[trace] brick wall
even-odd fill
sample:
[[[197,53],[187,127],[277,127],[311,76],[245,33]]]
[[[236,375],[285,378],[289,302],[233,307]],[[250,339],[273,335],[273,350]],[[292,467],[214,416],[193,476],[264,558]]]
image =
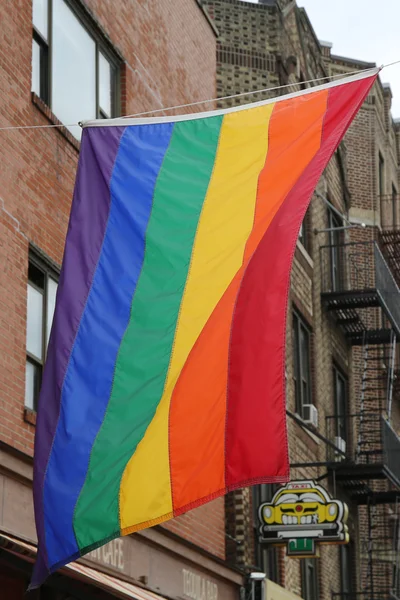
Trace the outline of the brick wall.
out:
[[[61,263],[78,155],[76,144],[69,143],[59,130],[2,131],[0,149],[0,282],[2,310],[0,320],[0,436],[8,442],[13,435],[15,447],[32,453],[33,428],[23,422],[26,285],[28,246],[32,241],[57,263]],[[125,109],[128,113],[215,97],[215,36],[196,0],[173,2],[132,3],[128,6],[122,2],[102,2],[101,11],[97,12],[98,2],[88,2],[88,7],[126,60],[126,90]],[[0,41],[0,83],[2,91],[0,102],[1,125],[48,124],[48,120],[31,100],[31,61],[32,9],[31,2],[3,2],[1,7],[2,37]]]
[[[236,0],[202,0],[205,8],[219,31],[217,51],[217,92],[219,97],[263,89],[279,85],[279,76],[277,68],[276,57],[274,52],[278,27],[276,7],[256,5],[249,8],[249,4]],[[220,102],[220,106],[227,107],[248,102],[260,100],[269,95],[260,93],[245,97]]]
[[[207,504],[165,523],[163,527],[185,539],[195,544],[222,559],[225,559],[225,499],[221,497]]]
[[[26,292],[29,243],[33,243],[57,264],[61,263],[73,189],[79,146],[69,133],[54,129],[0,131],[0,436],[0,440],[31,456],[33,452],[34,426],[24,420],[26,311]],[[215,33],[197,0],[156,0],[151,2],[112,0],[102,1],[89,0],[85,5],[125,61],[122,70],[122,113],[127,114],[192,102],[215,97],[216,45]],[[32,3],[28,0],[5,0],[0,7],[1,34],[0,39],[0,127],[11,125],[47,125],[54,117],[49,109],[31,98]],[[168,528],[222,558],[225,546],[224,525],[224,503],[222,498],[171,523]]]

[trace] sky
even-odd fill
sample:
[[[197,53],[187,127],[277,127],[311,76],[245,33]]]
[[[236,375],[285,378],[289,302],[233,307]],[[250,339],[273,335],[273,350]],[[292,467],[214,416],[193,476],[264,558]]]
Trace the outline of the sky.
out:
[[[369,62],[375,62],[378,66],[400,60],[400,0],[298,0],[298,5],[305,8],[318,38],[333,43],[332,53]],[[383,82],[389,82],[393,93],[392,112],[394,118],[400,118],[400,64],[382,70],[380,77]],[[259,0],[246,0],[256,2]]]

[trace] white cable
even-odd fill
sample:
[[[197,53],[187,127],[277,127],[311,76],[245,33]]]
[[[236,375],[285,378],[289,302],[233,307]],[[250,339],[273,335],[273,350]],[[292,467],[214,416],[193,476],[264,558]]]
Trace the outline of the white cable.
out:
[[[374,71],[376,67],[363,70],[360,70],[313,79],[302,82],[286,84],[282,86],[279,86],[252,91],[240,93],[223,97],[199,101],[191,103],[162,108],[130,115],[126,115],[116,118],[133,118],[161,112],[166,111],[195,106],[207,103],[237,98],[240,97],[263,93],[291,87],[300,83],[304,85],[305,84],[326,80],[331,80],[342,77],[370,71]]]
[[[278,86],[270,88],[265,88],[257,90],[235,94],[223,97],[204,100],[168,107],[118,117],[115,119],[125,119],[138,117],[161,112],[196,106],[203,104],[231,99],[284,89],[297,84],[291,83],[282,86]],[[5,126],[0,128],[0,131],[15,130],[42,129],[65,127],[80,127],[80,122],[67,125],[62,124],[42,125]],[[325,80],[333,80],[342,77],[350,76],[356,74],[366,73],[369,71],[374,71],[375,67],[362,70],[358,70],[340,74],[307,80],[301,84],[306,84],[313,83]],[[400,60],[381,66],[380,70],[400,63]]]

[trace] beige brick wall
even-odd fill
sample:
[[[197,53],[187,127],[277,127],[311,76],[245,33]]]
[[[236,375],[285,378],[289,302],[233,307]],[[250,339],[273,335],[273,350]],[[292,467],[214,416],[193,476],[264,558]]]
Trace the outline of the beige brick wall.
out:
[[[385,194],[391,194],[391,183],[399,184],[400,125],[394,125],[390,115],[390,92],[378,80],[347,134],[338,153],[332,158],[319,184],[308,211],[309,253],[298,247],[293,265],[287,327],[287,408],[295,412],[293,370],[292,309],[299,311],[312,331],[312,376],[313,398],[319,414],[318,432],[327,436],[326,418],[334,414],[333,398],[334,394],[333,363],[348,377],[349,412],[356,413],[359,409],[362,356],[359,348],[351,348],[342,332],[322,305],[321,254],[320,247],[329,244],[329,234],[313,232],[328,228],[328,206],[320,196],[324,196],[343,214],[356,223],[364,222],[369,227],[352,229],[343,234],[344,242],[375,240],[380,223],[380,203],[378,199],[378,157],[380,151],[385,161]],[[284,14],[275,7],[255,5],[235,0],[203,0],[219,31],[217,62],[218,96],[262,89],[267,85],[292,84],[281,93],[299,89],[301,81],[371,67],[371,63],[363,63],[331,56],[329,47],[320,47],[304,10],[290,9],[291,3],[286,3],[287,9]],[[361,541],[368,533],[365,511],[352,504],[344,491],[328,477],[321,482],[350,505],[349,525],[355,556],[352,572],[357,590],[366,585],[365,565],[361,560]],[[289,418],[288,424],[291,464],[322,462],[326,460],[326,445]],[[321,547],[319,564],[321,600],[331,600],[331,592],[340,592],[339,547]],[[243,547],[236,546],[236,555],[231,558],[244,565],[251,564],[250,548],[251,536],[241,532],[247,525],[242,511],[250,511],[249,494],[245,491],[232,497],[231,514],[233,519],[235,502],[241,516],[235,530]],[[283,557],[281,572],[281,584],[298,595],[302,593],[300,561]],[[326,467],[307,467],[291,469],[291,478],[317,478],[326,475]],[[378,309],[364,309],[363,318],[373,327],[378,325]],[[275,63],[270,59],[261,70],[254,67],[256,58],[264,54],[275,57]],[[255,99],[247,96],[220,104],[226,106]],[[388,584],[387,571],[381,568],[381,583]],[[400,420],[400,404],[398,400],[393,412]],[[246,57],[238,64],[240,51]],[[353,431],[352,439],[357,440],[357,432]]]

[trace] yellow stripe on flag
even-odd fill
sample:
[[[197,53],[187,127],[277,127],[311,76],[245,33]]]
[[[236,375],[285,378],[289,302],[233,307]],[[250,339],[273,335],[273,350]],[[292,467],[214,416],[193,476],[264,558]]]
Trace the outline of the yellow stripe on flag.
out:
[[[255,109],[226,115],[223,121],[214,170],[205,200],[194,243],[190,268],[183,298],[164,392],[156,413],[135,453],[131,458],[123,475],[120,492],[120,523],[123,534],[131,533],[133,524],[148,522],[173,511],[170,476],[169,437],[169,412],[172,393],[180,373],[195,342],[213,310],[242,264],[245,245],[253,226],[258,178],[265,163],[268,146],[268,130],[274,103]],[[221,434],[221,451],[215,473],[216,481],[209,481],[210,490],[205,490],[205,494],[224,486],[223,432]]]

